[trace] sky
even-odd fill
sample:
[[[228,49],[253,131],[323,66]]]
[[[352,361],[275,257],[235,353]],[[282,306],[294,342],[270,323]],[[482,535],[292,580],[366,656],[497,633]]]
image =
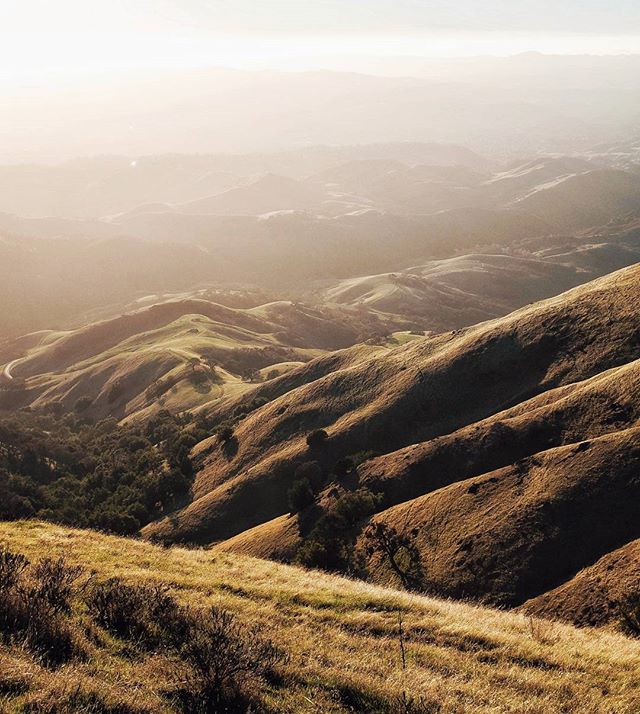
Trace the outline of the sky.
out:
[[[142,68],[217,66],[266,69],[349,69],[350,61],[363,57],[409,56],[444,57],[515,54],[530,51],[558,54],[612,54],[640,52],[640,0],[373,0],[0,0],[0,76],[5,82],[48,73],[75,73]]]

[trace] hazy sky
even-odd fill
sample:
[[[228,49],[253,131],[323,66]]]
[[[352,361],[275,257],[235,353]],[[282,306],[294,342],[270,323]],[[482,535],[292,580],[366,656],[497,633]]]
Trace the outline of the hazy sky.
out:
[[[173,0],[0,0],[0,70],[5,79],[51,70],[73,71],[133,67],[222,65],[240,67],[308,68],[332,64],[329,58],[362,56],[423,55],[427,57],[485,54],[502,55],[534,50],[553,53],[603,53],[640,52],[640,0]]]

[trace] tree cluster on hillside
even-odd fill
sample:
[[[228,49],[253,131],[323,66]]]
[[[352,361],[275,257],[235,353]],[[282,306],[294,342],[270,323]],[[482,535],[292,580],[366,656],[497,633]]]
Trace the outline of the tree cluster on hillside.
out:
[[[374,513],[380,501],[379,497],[364,487],[352,492],[346,492],[339,496],[328,510],[319,518],[298,552],[297,557],[298,562],[308,567],[315,567],[333,571],[348,571],[353,569],[353,543],[356,533],[356,528],[361,521]]]
[[[189,456],[190,449],[205,435],[186,421],[163,410],[143,425],[120,425],[112,418],[93,424],[76,414],[39,414],[22,412],[0,416],[0,518],[6,520],[35,517],[77,527],[90,527],[125,535],[135,534],[142,526],[170,511],[188,496],[193,478],[193,468]]]

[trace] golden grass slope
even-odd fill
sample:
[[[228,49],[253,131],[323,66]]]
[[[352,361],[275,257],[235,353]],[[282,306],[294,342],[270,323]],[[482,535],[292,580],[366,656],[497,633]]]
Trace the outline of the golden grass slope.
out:
[[[635,540],[605,555],[593,565],[582,570],[567,582],[555,589],[526,602],[522,608],[524,612],[544,617],[549,614],[569,622],[591,625],[603,625],[619,617],[619,607],[630,593],[637,593],[640,588],[640,540]]]
[[[286,301],[274,302],[248,309],[229,308],[205,300],[182,299],[164,302],[72,331],[40,333],[31,340],[16,340],[8,353],[22,355],[14,364],[12,376],[25,381],[25,392],[19,395],[14,391],[2,398],[15,400],[5,405],[13,408],[24,406],[45,407],[52,402],[60,402],[70,411],[81,397],[90,402],[84,411],[97,420],[111,415],[118,418],[147,416],[161,407],[180,412],[241,394],[249,389],[247,372],[262,380],[285,373],[326,352],[356,342],[359,328],[353,327],[343,313],[316,310]]]
[[[589,378],[637,359],[640,352],[640,315],[636,307],[640,288],[640,266],[632,266],[548,300],[521,309],[508,316],[463,330],[414,341],[294,388],[248,416],[237,426],[234,449],[212,448],[205,452],[194,488],[194,502],[171,520],[147,528],[148,535],[202,542],[223,539],[287,513],[286,496],[296,464],[313,457],[329,469],[343,456],[370,450],[386,453],[420,442],[427,442],[488,418],[543,393]],[[326,449],[311,455],[305,441],[307,433],[316,428],[325,428],[330,436]]]
[[[486,320],[502,316],[523,305],[559,293],[604,273],[596,270],[590,275],[569,264],[556,263],[531,256],[526,258],[512,255],[469,254],[452,258],[437,260],[396,272],[350,278],[335,283],[324,291],[323,296],[327,302],[356,306],[360,305],[386,313],[410,316],[431,331],[457,329]]]
[[[637,397],[640,392],[640,359],[608,370],[588,379],[571,383],[545,392],[522,403],[446,435],[368,460],[359,470],[360,482],[385,494],[385,502],[390,505],[399,503],[449,485],[511,464],[553,447],[575,443],[637,425],[640,421],[640,404]]]
[[[503,468],[449,486],[413,500],[408,500],[376,515],[373,520],[391,525],[400,532],[416,530],[415,542],[419,549],[427,588],[450,597],[484,599],[501,605],[514,606],[550,590],[573,577],[576,572],[638,536],[640,514],[640,426],[583,442],[547,450]],[[369,568],[377,578],[384,580],[387,564],[375,553]]]
[[[448,714],[490,714],[525,712],[532,714],[635,714],[640,706],[640,644],[616,634],[594,630],[582,630],[479,607],[428,598],[237,555],[201,550],[167,549],[140,542],[31,522],[0,524],[0,542],[33,558],[61,555],[92,570],[99,579],[118,575],[131,582],[155,582],[167,585],[180,600],[196,605],[217,604],[262,627],[291,657],[282,668],[281,681],[270,686],[265,694],[265,710],[276,713],[357,712],[394,714],[403,710],[403,693],[426,710]],[[170,712],[159,692],[172,684],[167,678],[162,657],[131,660],[116,648],[97,662],[71,664],[57,671],[44,669],[22,651],[0,646],[0,695],[5,711],[36,710],[45,703],[53,707],[45,711],[74,711],[63,706],[75,691],[94,692],[112,708],[104,711]],[[402,618],[407,667],[403,670],[398,638],[399,614]]]

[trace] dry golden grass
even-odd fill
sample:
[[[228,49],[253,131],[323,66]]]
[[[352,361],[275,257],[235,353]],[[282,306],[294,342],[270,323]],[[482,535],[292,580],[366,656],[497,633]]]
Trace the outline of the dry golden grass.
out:
[[[631,714],[640,710],[640,643],[611,633],[531,620],[526,616],[412,595],[342,578],[219,551],[166,549],[146,543],[32,522],[0,523],[0,542],[34,559],[46,555],[61,555],[96,572],[96,577],[120,576],[132,582],[161,582],[169,585],[178,599],[195,605],[216,604],[259,626],[290,655],[290,661],[282,667],[282,683],[270,685],[264,696],[266,712],[420,712],[475,713],[519,712],[550,714],[557,712]],[[72,664],[52,673],[38,666],[22,652],[0,650],[0,692],[7,711],[18,711],[29,702],[54,703],[54,707],[37,711],[82,711],[93,695],[114,707],[97,711],[117,711],[118,702],[130,711],[160,712],[169,710],[161,692],[171,688],[171,671],[166,660],[156,655],[145,660],[125,658],[115,645],[93,660]],[[402,667],[398,618],[402,618],[407,669]],[[410,709],[403,702],[403,692],[422,707]]]
[[[388,455],[413,444],[428,443],[482,423],[510,408],[530,403],[533,398],[551,391],[558,402],[563,388],[581,381],[587,393],[574,395],[576,404],[609,387],[587,380],[614,368],[621,368],[637,359],[637,339],[640,317],[635,305],[640,287],[640,266],[632,266],[553,298],[525,307],[507,316],[458,331],[409,342],[382,353],[317,373],[314,362],[288,375],[289,391],[270,394],[270,402],[248,414],[236,427],[236,447],[233,451],[214,448],[210,440],[196,448],[197,468],[192,501],[174,518],[149,525],[144,533],[167,541],[209,543],[226,539],[285,514],[292,475],[299,464],[312,458],[319,460],[328,472],[339,459],[369,450]],[[329,434],[329,444],[322,454],[310,454],[306,444],[306,434],[321,427]],[[566,421],[579,433],[593,419],[583,405],[584,424],[572,423],[568,407],[548,405],[562,420],[561,435]],[[508,461],[479,470],[474,467],[466,476],[476,476],[512,462]],[[468,434],[471,454],[482,448],[481,441]],[[516,460],[548,447],[543,443],[516,456]],[[396,503],[420,494],[399,492]],[[436,475],[446,467],[446,461],[433,471]],[[416,479],[409,478],[406,482],[407,492]],[[307,378],[295,384],[302,372]],[[506,453],[492,448],[491,454]],[[533,423],[528,416],[521,422]]]

